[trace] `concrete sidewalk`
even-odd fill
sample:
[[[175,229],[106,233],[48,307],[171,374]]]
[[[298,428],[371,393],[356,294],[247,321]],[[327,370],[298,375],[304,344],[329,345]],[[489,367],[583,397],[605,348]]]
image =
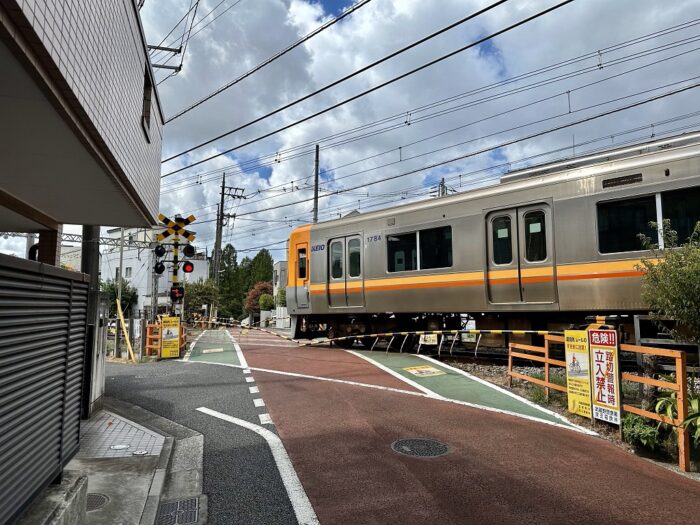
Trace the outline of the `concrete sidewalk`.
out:
[[[65,467],[63,484],[49,486],[17,523],[22,525],[53,524],[77,525],[85,523],[92,525],[115,524],[151,525],[157,522],[200,524],[206,523],[206,499],[202,494],[202,470],[203,440],[200,434],[135,406],[107,398],[104,409],[88,420],[81,422],[81,443],[79,452]]]

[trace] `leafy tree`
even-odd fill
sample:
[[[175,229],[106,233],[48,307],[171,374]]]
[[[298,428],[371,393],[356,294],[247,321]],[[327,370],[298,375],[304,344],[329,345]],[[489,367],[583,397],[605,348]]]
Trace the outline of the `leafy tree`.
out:
[[[244,305],[245,309],[249,312],[260,312],[260,307],[259,300],[262,294],[266,294],[271,295],[273,288],[271,282],[258,282],[247,294]]]
[[[212,279],[203,280],[201,279],[195,282],[185,282],[185,298],[184,296],[185,317],[189,318],[195,313],[202,313],[202,305],[210,305],[215,303],[218,299],[218,293]]]
[[[253,283],[272,281],[273,275],[273,259],[270,253],[267,249],[261,249],[251,262],[251,275]]]
[[[276,305],[279,307],[286,307],[286,289],[282,286],[278,291],[276,301]]]
[[[669,220],[664,220],[662,230],[665,248],[661,249],[647,237],[640,234],[645,247],[652,250],[654,257],[642,260],[639,267],[644,273],[642,281],[642,297],[649,306],[655,318],[669,318],[677,321],[671,335],[676,339],[694,343],[700,346],[700,221],[696,226],[688,241],[678,247],[678,235],[671,227]],[[655,229],[657,224],[652,223]]]
[[[138,298],[138,293],[136,288],[132,287],[126,279],[121,280],[122,286],[121,303],[122,311],[125,317],[129,316],[129,309],[133,306],[137,304]],[[116,280],[109,280],[101,282],[101,291],[108,294],[109,298],[109,313],[110,317],[117,315],[116,303],[118,294],[118,284]]]
[[[264,293],[260,295],[259,300],[259,304],[260,310],[267,311],[273,309],[274,305],[274,300],[272,295]]]

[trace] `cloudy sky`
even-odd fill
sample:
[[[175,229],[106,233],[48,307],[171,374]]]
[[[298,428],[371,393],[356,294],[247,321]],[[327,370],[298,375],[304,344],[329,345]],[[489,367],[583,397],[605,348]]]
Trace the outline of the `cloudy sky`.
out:
[[[700,82],[700,3],[696,0],[577,0],[557,10],[303,124],[163,178],[161,212],[197,215],[198,246],[213,246],[216,206],[223,171],[227,172],[227,185],[244,188],[247,200],[227,200],[226,211],[237,216],[224,231],[224,239],[240,250],[269,246],[276,260],[284,258],[284,243],[291,225],[311,221],[314,144],[320,144],[321,189],[320,220],[335,218],[356,209],[364,211],[430,197],[431,188],[444,177],[450,190],[460,191],[495,182],[504,171],[599,148],[700,127],[698,90],[692,90],[566,129],[504,147],[499,144]],[[490,4],[491,0],[373,0],[354,13],[265,68],[165,125],[162,158],[170,157],[266,114]],[[353,2],[346,0],[200,0],[180,73],[157,70],[158,88],[166,119],[226,84],[335,16]],[[554,0],[511,0],[373,69],[281,113],[163,164],[164,175],[280,128],[493,33],[558,3]],[[191,7],[191,0],[147,0],[141,14],[149,43],[179,46],[187,19],[175,27]],[[448,159],[490,148],[487,152],[429,169],[421,169]],[[177,64],[181,58],[156,53],[153,62]],[[411,171],[416,173],[378,182]]]

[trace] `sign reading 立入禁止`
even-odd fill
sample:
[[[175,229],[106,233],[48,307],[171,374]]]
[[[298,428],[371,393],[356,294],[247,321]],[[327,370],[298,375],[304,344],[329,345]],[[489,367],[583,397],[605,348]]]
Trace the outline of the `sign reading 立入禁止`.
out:
[[[180,317],[163,317],[161,323],[161,358],[176,358],[180,357]]]
[[[594,418],[617,425],[621,425],[620,404],[620,383],[618,371],[618,344],[616,330],[588,330],[590,354],[592,389],[592,412]]]
[[[588,341],[588,333],[584,330],[568,330],[564,331],[567,387],[568,411],[592,419],[591,402],[591,391],[590,368]]]

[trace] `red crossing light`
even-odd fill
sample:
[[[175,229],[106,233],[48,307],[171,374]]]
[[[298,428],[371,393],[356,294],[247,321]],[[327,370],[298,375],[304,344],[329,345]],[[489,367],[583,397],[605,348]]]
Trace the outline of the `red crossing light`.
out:
[[[192,273],[194,270],[194,265],[192,262],[188,261],[185,261],[183,265],[183,272],[186,273]]]

